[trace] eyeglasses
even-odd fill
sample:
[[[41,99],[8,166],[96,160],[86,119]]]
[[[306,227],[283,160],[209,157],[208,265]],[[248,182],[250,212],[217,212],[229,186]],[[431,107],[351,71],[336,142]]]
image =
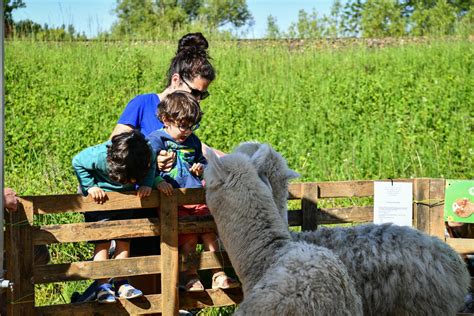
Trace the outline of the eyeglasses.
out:
[[[177,125],[175,126],[182,132],[190,131],[192,132],[196,131],[200,126],[200,124],[198,123],[196,124],[191,126]]]
[[[203,100],[207,98],[210,94],[206,89],[206,91],[202,91],[191,87],[184,79],[183,77],[182,80],[190,90],[190,93],[195,97],[201,100]]]

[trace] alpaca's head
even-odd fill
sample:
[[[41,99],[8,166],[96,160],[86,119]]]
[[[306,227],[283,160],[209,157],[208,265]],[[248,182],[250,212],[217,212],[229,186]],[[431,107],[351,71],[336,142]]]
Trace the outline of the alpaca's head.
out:
[[[223,209],[226,203],[236,205],[250,199],[258,192],[257,196],[265,196],[269,198],[271,204],[274,204],[271,189],[267,179],[262,180],[259,176],[255,167],[255,160],[259,159],[263,156],[267,156],[270,149],[270,146],[262,146],[250,158],[247,154],[237,153],[230,154],[219,158],[211,151],[205,153],[208,160],[208,165],[204,173],[204,178],[206,182],[206,201],[211,211],[218,209]]]
[[[261,179],[270,185],[275,203],[282,217],[287,221],[287,209],[288,187],[288,180],[299,177],[299,174],[289,168],[285,159],[269,145],[256,142],[243,142],[232,151],[235,153],[242,153],[250,157]],[[260,154],[256,155],[257,151]]]

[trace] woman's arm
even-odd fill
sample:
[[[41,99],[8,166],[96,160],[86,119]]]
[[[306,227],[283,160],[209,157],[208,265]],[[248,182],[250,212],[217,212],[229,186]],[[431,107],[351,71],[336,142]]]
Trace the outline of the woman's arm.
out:
[[[206,152],[209,150],[213,151],[218,157],[223,157],[221,156],[227,155],[225,153],[217,149],[213,148],[212,148],[208,146],[204,143],[202,143],[202,151],[204,154],[204,156],[206,156]]]
[[[109,139],[110,139],[114,136],[122,133],[131,131],[133,128],[132,126],[123,124],[117,124],[114,129]]]

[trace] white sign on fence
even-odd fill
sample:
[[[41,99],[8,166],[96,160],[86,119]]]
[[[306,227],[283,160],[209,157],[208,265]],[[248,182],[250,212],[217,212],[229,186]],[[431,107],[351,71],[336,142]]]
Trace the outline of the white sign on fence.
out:
[[[411,182],[386,182],[374,181],[374,224],[391,223],[402,226],[412,226],[413,208],[412,210],[413,196],[413,186]]]

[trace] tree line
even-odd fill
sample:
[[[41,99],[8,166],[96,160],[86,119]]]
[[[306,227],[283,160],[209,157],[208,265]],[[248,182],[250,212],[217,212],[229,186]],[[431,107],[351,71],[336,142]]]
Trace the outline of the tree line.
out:
[[[437,35],[474,34],[474,3],[470,0],[334,0],[329,14],[320,15],[314,8],[311,13],[301,9],[294,21],[286,31],[279,28],[277,18],[271,15],[267,16],[266,38],[275,39],[289,38],[296,39],[338,38],[343,37],[391,37]],[[116,0],[114,11],[118,19],[110,29],[97,35],[97,39],[173,39],[184,32],[199,30],[205,32],[209,37],[226,38],[244,37],[254,24],[254,20],[245,0]],[[30,20],[14,21],[12,15],[13,10],[27,7],[22,0],[4,0],[5,36],[28,37],[43,40],[69,40],[86,39],[85,34],[77,33],[72,25],[56,27],[41,25]]]
[[[474,2],[468,0],[349,0],[344,3],[339,0],[334,0],[329,14],[320,17],[315,9],[310,13],[300,9],[296,23],[292,23],[286,31],[278,28],[277,19],[273,16],[268,16],[266,38],[283,38],[364,37],[373,38],[435,35],[473,34],[474,18]]]

